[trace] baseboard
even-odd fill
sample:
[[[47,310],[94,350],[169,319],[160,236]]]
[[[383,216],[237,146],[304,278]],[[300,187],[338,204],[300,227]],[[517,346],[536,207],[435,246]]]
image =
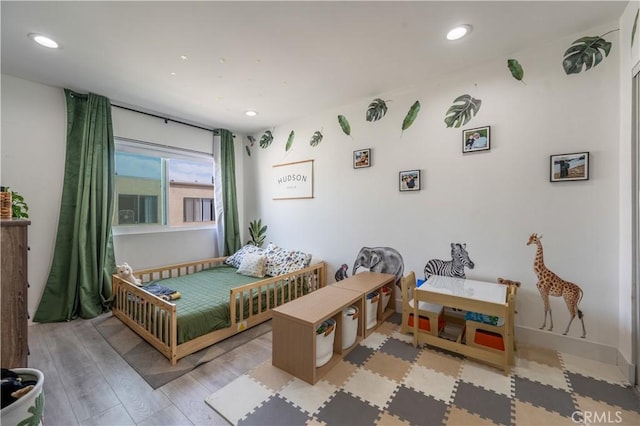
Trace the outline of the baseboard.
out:
[[[578,337],[566,336],[543,330],[526,327],[516,326],[516,334],[517,342],[524,343],[546,348],[573,355],[617,366],[623,375],[631,384],[635,384],[635,372],[636,366],[625,359],[618,349],[614,347],[590,341]]]

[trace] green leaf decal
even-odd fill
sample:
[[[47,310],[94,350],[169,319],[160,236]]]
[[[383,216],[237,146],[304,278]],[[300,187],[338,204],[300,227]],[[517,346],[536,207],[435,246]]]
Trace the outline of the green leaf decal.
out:
[[[342,115],[338,115],[338,121],[342,129],[342,130],[345,134],[350,136],[351,132],[351,130],[350,125],[347,119]]]
[[[420,102],[416,100],[409,110],[403,121],[402,126],[402,132],[403,132],[411,126],[415,120],[420,110],[421,106]]]
[[[640,11],[640,9],[638,9],[635,16],[634,23],[632,28],[631,43],[631,47],[633,46],[636,33],[637,27]]]
[[[285,148],[285,151],[289,151],[293,143],[295,135],[294,131],[292,130],[289,135]]]
[[[515,79],[524,83],[523,79],[524,73],[524,71],[520,63],[515,59],[508,59],[507,64],[508,68]]]
[[[375,98],[369,105],[366,114],[366,120],[370,122],[376,121],[384,117],[388,109],[385,101],[379,98]]]
[[[259,142],[260,147],[264,149],[265,148],[269,147],[272,142],[274,138],[273,133],[269,130],[267,130],[262,136]]]
[[[471,118],[477,114],[481,106],[481,100],[476,99],[467,94],[460,96],[454,100],[454,104],[449,109],[446,114],[447,115],[444,120],[448,127],[459,127],[468,123]]]
[[[601,50],[608,56],[611,48],[611,43],[598,36],[587,36],[574,41],[564,54],[563,65],[564,70],[567,75],[581,73],[584,64],[587,70],[597,65],[604,59]]]
[[[315,131],[310,141],[310,145],[313,147],[315,147],[321,142],[323,138],[323,133],[322,135],[321,131]]]
[[[249,157],[251,157],[251,152],[249,146],[245,145],[246,152]]]

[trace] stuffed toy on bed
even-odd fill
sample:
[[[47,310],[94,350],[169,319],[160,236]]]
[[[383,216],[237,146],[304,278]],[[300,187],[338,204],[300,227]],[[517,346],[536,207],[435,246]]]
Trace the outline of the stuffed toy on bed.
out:
[[[142,284],[140,279],[134,276],[132,268],[126,262],[121,265],[117,265],[117,272],[118,276],[124,280],[129,282],[137,286],[139,286]]]

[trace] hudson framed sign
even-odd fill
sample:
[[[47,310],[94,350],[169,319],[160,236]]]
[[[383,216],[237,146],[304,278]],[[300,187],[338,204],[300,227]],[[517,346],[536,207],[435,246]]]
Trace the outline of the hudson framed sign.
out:
[[[274,200],[285,199],[298,199],[313,198],[313,159],[303,161],[273,165],[273,178],[275,191]]]

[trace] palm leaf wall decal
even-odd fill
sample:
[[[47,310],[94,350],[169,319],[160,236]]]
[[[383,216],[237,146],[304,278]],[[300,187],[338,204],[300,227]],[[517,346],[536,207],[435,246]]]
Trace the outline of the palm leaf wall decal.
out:
[[[524,71],[520,63],[515,59],[508,59],[507,64],[508,68],[515,79],[522,82],[524,84],[526,84],[523,80]]]
[[[292,146],[294,140],[295,134],[293,130],[292,130],[289,135],[285,148],[285,151],[289,151]]]
[[[246,152],[249,157],[251,157],[251,153],[249,147],[250,146],[245,145]]]
[[[342,115],[338,115],[338,121],[342,129],[342,130],[345,134],[350,136],[351,132],[351,128],[349,123],[347,119]]]
[[[471,118],[476,115],[480,108],[482,101],[474,98],[467,94],[460,96],[454,100],[454,104],[448,109],[446,116],[444,120],[448,127],[459,127],[468,123]]]
[[[402,133],[412,125],[416,118],[420,110],[421,106],[419,101],[415,101],[414,103],[409,110],[403,121],[402,126]]]
[[[321,131],[316,131],[312,136],[310,141],[310,145],[313,147],[315,147],[322,141],[323,137],[323,135]]]
[[[634,23],[632,28],[631,41],[631,47],[633,46],[636,33],[637,29],[638,19],[639,19],[640,9],[638,9],[635,16]]]
[[[387,112],[388,108],[385,101],[379,98],[375,98],[369,105],[366,114],[366,120],[370,122],[379,120],[384,117]]]
[[[267,130],[262,136],[259,142],[260,147],[264,149],[265,148],[269,147],[272,142],[274,138],[273,133],[269,130]]]
[[[598,65],[604,59],[601,50],[607,57],[611,48],[611,43],[602,38],[604,36],[589,36],[583,37],[573,42],[571,46],[565,51],[563,61],[563,67],[567,75],[580,73],[585,65],[585,71]]]

